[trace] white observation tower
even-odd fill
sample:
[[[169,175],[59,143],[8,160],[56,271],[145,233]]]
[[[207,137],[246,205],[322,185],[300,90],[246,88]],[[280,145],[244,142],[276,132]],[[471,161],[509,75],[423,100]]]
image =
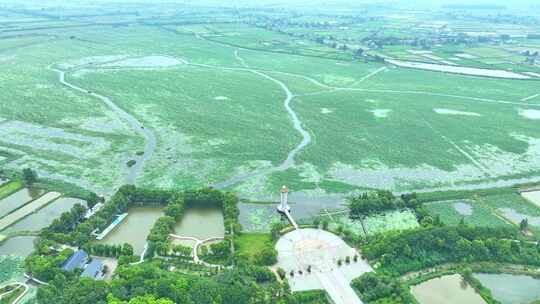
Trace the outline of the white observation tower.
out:
[[[279,211],[284,213],[289,212],[290,212],[290,207],[288,204],[288,194],[289,190],[288,189],[285,185],[281,188],[280,193],[280,203],[277,208],[278,210]]]

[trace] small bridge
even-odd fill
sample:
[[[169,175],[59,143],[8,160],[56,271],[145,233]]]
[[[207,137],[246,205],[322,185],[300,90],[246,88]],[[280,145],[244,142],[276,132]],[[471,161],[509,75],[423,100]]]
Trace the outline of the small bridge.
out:
[[[297,223],[296,223],[289,210],[286,210],[281,213],[285,214],[289,221],[293,226],[295,229],[299,229],[299,227]]]

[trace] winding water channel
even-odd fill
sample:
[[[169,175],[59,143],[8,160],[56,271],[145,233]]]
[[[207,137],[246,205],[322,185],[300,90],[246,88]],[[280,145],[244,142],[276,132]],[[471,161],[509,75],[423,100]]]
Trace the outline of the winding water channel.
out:
[[[135,155],[131,158],[137,162],[132,166],[127,168],[128,172],[125,177],[125,184],[134,184],[138,176],[139,176],[143,169],[145,161],[151,158],[157,143],[156,137],[151,129],[144,127],[144,125],[132,115],[127,112],[114,103],[110,98],[72,84],[66,80],[66,72],[55,68],[49,67],[49,69],[59,73],[59,80],[63,85],[80,92],[91,96],[101,101],[107,106],[122,120],[127,122],[134,131],[145,138],[145,145],[141,155]]]
[[[232,67],[193,63],[185,59],[171,56],[164,56],[173,58],[185,65],[217,70],[241,71],[253,73],[278,85],[285,94],[283,105],[294,128],[302,137],[302,141],[290,151],[282,163],[269,168],[255,170],[248,172],[237,174],[224,181],[213,184],[212,186],[219,189],[226,188],[238,184],[254,177],[263,176],[276,172],[284,171],[294,166],[296,157],[312,140],[310,133],[303,128],[303,124],[298,115],[291,106],[291,102],[296,95],[292,93],[285,83],[269,75],[268,73],[276,73],[303,78],[320,87],[324,90],[311,94],[303,95],[315,95],[338,91],[348,91],[424,95],[456,98],[485,103],[497,103],[523,105],[538,106],[530,103],[472,97],[419,91],[378,90],[374,89],[343,87],[336,87],[323,84],[308,76],[291,73],[261,69],[248,66],[244,60],[235,51],[235,57],[242,63],[243,67]],[[156,137],[152,130],[145,128],[142,123],[133,116],[119,107],[108,97],[98,94],[77,86],[67,81],[65,75],[68,72],[48,67],[59,74],[59,81],[64,85],[75,90],[89,95],[103,102],[120,118],[128,122],[135,132],[143,136],[147,140],[142,155],[134,155],[131,159],[136,160],[136,164],[128,169],[125,179],[126,183],[133,184],[142,171],[145,163],[152,155],[156,146]],[[467,189],[484,188],[486,184],[476,185],[461,186]],[[418,189],[417,192],[433,191],[440,188],[430,188],[428,189]],[[81,65],[70,71],[74,71],[89,67],[85,65]],[[363,78],[373,75],[373,72]],[[513,185],[516,180],[511,181]],[[496,184],[501,183],[497,180]]]
[[[295,158],[311,141],[311,136],[308,131],[303,128],[303,124],[297,114],[292,108],[290,104],[294,97],[292,93],[285,83],[258,70],[246,67],[242,68],[224,67],[191,63],[184,59],[180,58],[175,58],[183,64],[213,69],[245,71],[253,73],[277,84],[285,92],[285,98],[283,104],[286,110],[295,130],[302,136],[301,142],[289,152],[285,160],[279,165],[269,169],[255,171],[234,176],[227,180],[213,185],[212,186],[216,188],[225,188],[237,184],[255,176],[266,175],[273,172],[284,171],[295,165]],[[49,69],[58,73],[60,83],[74,90],[91,96],[99,100],[109,107],[120,119],[128,122],[134,131],[144,137],[146,141],[142,155],[134,155],[133,158],[137,163],[128,169],[128,173],[125,178],[125,183],[133,185],[143,169],[145,161],[151,157],[156,147],[157,141],[156,137],[152,130],[146,127],[136,118],[118,106],[108,97],[78,86],[66,80],[66,71],[50,67]],[[84,65],[70,71],[72,72],[84,68]]]
[[[217,183],[212,186],[219,189],[229,187],[244,181],[250,178],[262,175],[266,175],[275,172],[284,171],[294,166],[295,164],[295,158],[299,152],[301,152],[311,141],[311,134],[303,128],[302,123],[297,114],[290,105],[290,103],[294,97],[292,93],[285,83],[259,71],[251,69],[243,69],[250,71],[255,74],[270,80],[279,85],[281,89],[285,92],[286,96],[283,102],[283,104],[296,131],[301,134],[302,140],[296,147],[289,152],[286,159],[279,165],[270,169],[255,171],[235,176],[223,182]]]

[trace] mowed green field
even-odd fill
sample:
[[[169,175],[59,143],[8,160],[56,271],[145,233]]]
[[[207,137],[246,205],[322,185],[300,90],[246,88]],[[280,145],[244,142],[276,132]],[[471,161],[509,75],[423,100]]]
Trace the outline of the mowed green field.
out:
[[[540,171],[540,98],[523,99],[540,93],[539,82],[474,77],[399,68],[381,63],[368,63],[327,55],[337,51],[268,30],[246,26],[153,26],[139,24],[127,27],[97,26],[42,30],[52,36],[47,38],[12,38],[0,39],[0,86],[4,92],[0,106],[0,152],[14,158],[4,166],[14,170],[23,166],[33,167],[43,176],[68,181],[99,192],[109,193],[124,182],[127,170],[126,162],[143,149],[145,138],[105,103],[84,90],[105,96],[155,134],[157,142],[154,152],[145,163],[136,183],[146,186],[186,188],[217,184],[231,179],[237,182],[225,185],[246,197],[265,197],[286,183],[294,192],[303,191],[308,195],[346,194],[354,190],[380,188],[398,191],[410,191],[500,185],[536,180]],[[294,155],[294,164],[280,166],[303,139],[284,104],[288,89],[291,93],[290,108],[299,119],[300,127],[309,133],[311,140]],[[85,89],[81,92],[60,84],[57,73],[48,67],[66,70],[66,81]]]

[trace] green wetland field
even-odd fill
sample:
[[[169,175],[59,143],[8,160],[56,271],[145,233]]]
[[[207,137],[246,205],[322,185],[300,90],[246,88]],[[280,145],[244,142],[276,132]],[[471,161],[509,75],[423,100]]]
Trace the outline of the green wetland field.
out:
[[[3,94],[0,106],[0,164],[11,171],[23,165],[35,168],[42,176],[71,183],[107,195],[127,180],[134,179],[138,185],[162,188],[186,188],[210,185],[237,191],[242,197],[254,199],[275,199],[276,188],[285,183],[302,197],[343,196],[360,190],[387,189],[398,192],[485,188],[538,181],[540,166],[540,141],[539,134],[540,107],[538,66],[523,63],[524,51],[534,52],[539,40],[517,37],[498,45],[486,42],[434,45],[430,47],[404,46],[373,47],[379,40],[367,34],[382,25],[395,31],[380,33],[403,39],[414,36],[421,29],[409,27],[415,16],[403,13],[408,18],[401,21],[394,15],[353,21],[345,15],[332,18],[292,17],[290,26],[277,30],[262,21],[286,16],[285,12],[271,11],[236,15],[226,10],[217,15],[212,10],[196,9],[176,23],[174,15],[156,16],[152,9],[136,19],[127,12],[116,18],[103,16],[56,19],[19,10],[1,10],[0,55],[0,77]],[[434,64],[451,64],[494,71],[515,71],[527,79],[484,77],[396,66],[379,58],[388,58]],[[465,32],[471,36],[480,31],[478,23],[449,20],[447,25],[456,33]],[[510,36],[521,28],[498,25],[493,31]],[[320,21],[326,24],[319,29],[308,31],[301,24]],[[422,28],[429,28],[437,18],[422,20]],[[521,25],[522,30],[533,32],[538,29],[531,25]],[[155,143],[145,147],[151,134]],[[60,82],[60,71],[69,85]],[[365,52],[359,57],[357,48]]]
[[[0,304],[353,304],[540,303],[540,5],[525,0],[516,3],[448,4],[425,1],[351,1],[294,0],[275,4],[273,0],[202,1],[158,0],[6,0],[0,3]],[[281,192],[291,206],[276,207]]]

